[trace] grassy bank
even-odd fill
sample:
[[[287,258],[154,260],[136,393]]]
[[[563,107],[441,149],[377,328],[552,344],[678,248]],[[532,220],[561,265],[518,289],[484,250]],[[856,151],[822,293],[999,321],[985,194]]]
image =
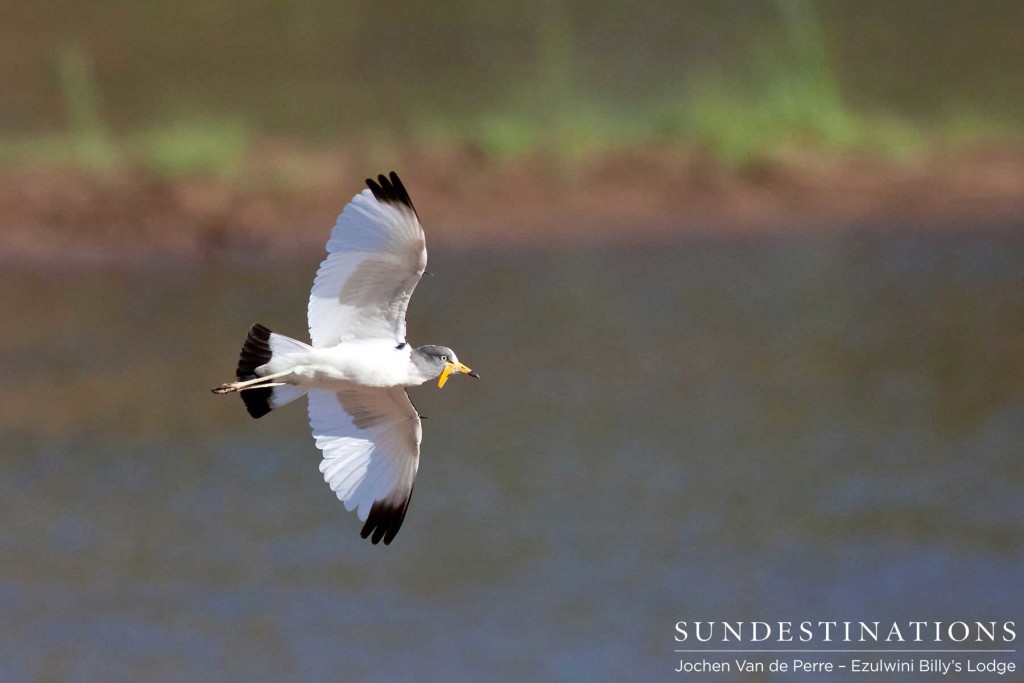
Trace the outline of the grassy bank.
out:
[[[627,103],[602,101],[582,85],[571,20],[553,4],[538,29],[536,62],[523,83],[511,88],[501,105],[461,115],[442,114],[428,107],[414,107],[401,125],[368,125],[344,140],[327,140],[327,146],[343,148],[362,157],[383,163],[414,151],[446,149],[469,150],[492,164],[539,156],[569,169],[585,159],[630,149],[666,146],[705,155],[726,167],[741,168],[797,153],[866,154],[899,161],[934,147],[946,149],[1017,135],[1013,127],[962,109],[925,122],[878,112],[856,110],[847,104],[824,30],[810,1],[780,0],[776,7],[779,28],[752,45],[738,66],[727,71],[712,65],[697,68],[674,88]],[[89,53],[79,45],[69,44],[55,58],[55,73],[65,105],[67,126],[64,130],[0,140],[0,162],[9,166],[81,168],[95,172],[138,167],[162,177],[205,176],[227,183],[244,177],[246,158],[267,139],[253,121],[208,111],[176,110],[144,125],[118,130],[107,120],[105,102],[114,95],[102,92]],[[277,175],[301,184],[301,174],[286,170]],[[286,143],[298,151],[311,144],[297,138]]]

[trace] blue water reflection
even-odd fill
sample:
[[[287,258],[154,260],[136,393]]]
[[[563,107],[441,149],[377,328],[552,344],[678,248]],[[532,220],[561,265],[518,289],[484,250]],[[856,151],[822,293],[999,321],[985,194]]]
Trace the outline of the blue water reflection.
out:
[[[433,251],[430,278],[416,293],[410,323],[411,342],[449,344],[485,378],[412,393],[426,422],[422,468],[406,523],[392,547],[372,547],[322,482],[302,407],[290,407],[254,423],[237,400],[206,391],[229,376],[245,326],[256,320],[299,337],[314,256],[260,270],[213,266],[60,273],[31,271],[3,273],[9,401],[0,424],[7,446],[0,468],[0,679],[274,680],[658,679],[674,673],[674,623],[679,620],[999,620],[1019,617],[1024,505],[1024,353],[1024,234],[996,229],[938,236],[895,237],[880,233],[731,240],[691,239],[655,249],[589,248],[571,252]]]

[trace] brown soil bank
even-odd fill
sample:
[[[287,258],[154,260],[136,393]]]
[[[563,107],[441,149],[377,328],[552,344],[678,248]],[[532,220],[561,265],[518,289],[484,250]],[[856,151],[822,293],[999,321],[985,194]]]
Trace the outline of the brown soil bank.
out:
[[[433,244],[564,246],[583,240],[627,243],[654,242],[685,233],[752,234],[898,225],[903,229],[961,229],[979,225],[1024,224],[1024,147],[1018,145],[921,154],[911,161],[894,162],[865,157],[802,154],[728,169],[700,154],[675,149],[642,149],[604,155],[565,166],[534,158],[495,164],[467,151],[416,153],[393,163],[371,162],[343,152],[306,154],[268,143],[254,150],[230,179],[202,178],[169,179],[139,170],[96,172],[67,169],[0,169],[0,253],[5,261],[105,260],[169,255],[224,256],[322,248],[334,219],[368,174],[396,170],[404,178]]]

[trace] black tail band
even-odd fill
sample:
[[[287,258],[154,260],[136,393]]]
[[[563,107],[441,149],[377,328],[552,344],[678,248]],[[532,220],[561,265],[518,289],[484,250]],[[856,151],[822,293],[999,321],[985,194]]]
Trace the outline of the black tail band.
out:
[[[270,362],[272,355],[269,343],[271,331],[261,324],[255,324],[250,329],[242,348],[236,373],[238,380],[249,380],[257,377],[256,369]],[[254,418],[259,418],[271,411],[270,401],[272,394],[272,388],[253,388],[244,390],[239,393],[250,415]]]

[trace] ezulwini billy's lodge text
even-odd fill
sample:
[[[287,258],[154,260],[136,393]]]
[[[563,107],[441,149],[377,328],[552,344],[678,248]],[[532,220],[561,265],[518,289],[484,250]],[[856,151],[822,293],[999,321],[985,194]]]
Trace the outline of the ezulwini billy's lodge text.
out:
[[[1000,675],[1016,672],[1017,668],[1015,662],[1003,661],[998,658],[967,659],[949,658],[912,659],[879,657],[875,659],[852,659],[842,662],[820,659],[772,659],[765,661],[750,659],[711,660],[704,658],[692,660],[681,660],[675,669],[677,673],[750,673],[777,672],[812,673],[829,673],[846,670],[851,673],[923,673],[944,676],[953,673],[986,673]]]

